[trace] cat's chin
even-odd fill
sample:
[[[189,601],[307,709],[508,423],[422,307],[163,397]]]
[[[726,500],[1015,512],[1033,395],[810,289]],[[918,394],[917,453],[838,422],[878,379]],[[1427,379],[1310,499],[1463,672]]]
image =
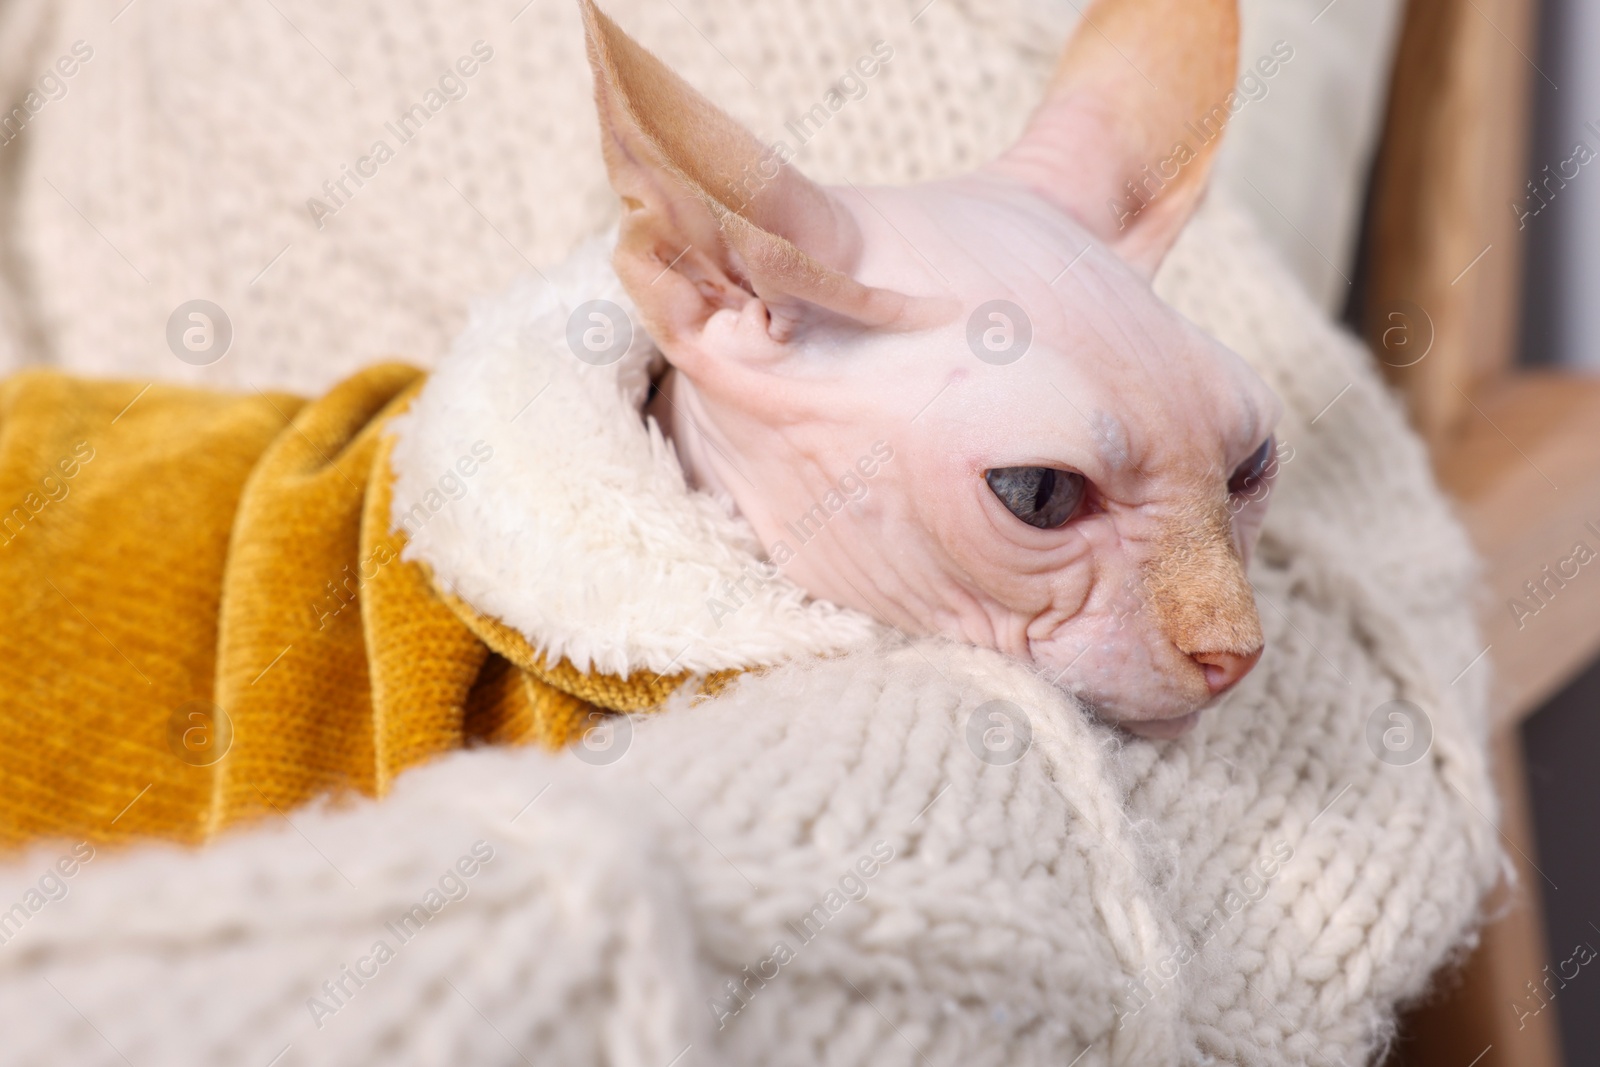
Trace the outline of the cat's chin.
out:
[[[1115,724],[1121,729],[1144,739],[1157,740],[1168,740],[1178,738],[1189,732],[1198,722],[1204,709],[1170,718],[1143,720],[1125,720]]]

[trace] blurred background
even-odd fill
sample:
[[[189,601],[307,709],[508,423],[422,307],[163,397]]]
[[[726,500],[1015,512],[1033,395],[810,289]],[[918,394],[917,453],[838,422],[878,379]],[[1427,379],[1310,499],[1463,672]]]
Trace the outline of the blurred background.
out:
[[[1431,453],[1482,558],[1483,655],[1466,669],[1491,672],[1502,831],[1514,869],[1480,946],[1433,1000],[1406,1017],[1393,1062],[1475,1067],[1600,1063],[1600,973],[1571,964],[1576,944],[1600,945],[1600,876],[1590,830],[1600,806],[1600,561],[1600,443],[1600,7],[1591,0],[1245,0],[1240,76],[1213,193],[1245,208],[1321,310],[1366,338]],[[0,373],[40,364],[140,381],[173,380],[220,388],[320,391],[362,365],[393,354],[426,367],[446,352],[473,299],[500,291],[517,275],[558,259],[614,219],[614,198],[603,179],[576,8],[570,0],[420,0],[371,6],[296,0],[0,0],[0,248]],[[803,5],[720,0],[612,0],[610,13],[767,140],[789,139],[801,167],[818,180],[899,183],[963,171],[998,153],[1020,130],[1079,12],[1075,0],[811,0]],[[893,56],[801,139],[790,125],[881,42]],[[209,317],[198,347],[183,340],[194,307]]]
[[[1525,282],[1524,351],[1529,362],[1556,364],[1600,372],[1600,254],[1600,182],[1591,181],[1592,163],[1600,162],[1600,67],[1594,62],[1594,48],[1600,41],[1600,6],[1578,0],[1544,0],[1535,54],[1545,74],[1534,81],[1536,97],[1529,176],[1550,204],[1527,222],[1528,266]],[[1547,166],[1557,179],[1547,193],[1542,189]],[[1574,152],[1582,144],[1592,155]]]
[[[1600,180],[1600,68],[1594,54],[1600,42],[1600,5],[1580,0],[1544,0],[1539,6],[1537,39],[1531,52],[1544,73],[1532,82],[1535,95],[1528,177],[1546,203],[1527,223],[1520,358],[1525,363],[1600,375]],[[1600,667],[1590,666],[1525,723],[1523,734],[1536,855],[1544,873],[1536,884],[1543,902],[1547,960],[1558,972],[1578,942],[1600,948],[1600,860],[1592,844],[1592,815],[1600,810],[1600,781],[1592,766],[1600,748]],[[1600,990],[1576,981],[1558,984],[1559,1033],[1568,1065],[1600,1061]],[[1590,464],[1600,461],[1600,418],[1590,418],[1581,434]],[[1589,626],[1600,612],[1600,588],[1577,591]],[[1600,500],[1588,484],[1589,517],[1600,512]],[[1578,536],[1597,548],[1592,526]]]

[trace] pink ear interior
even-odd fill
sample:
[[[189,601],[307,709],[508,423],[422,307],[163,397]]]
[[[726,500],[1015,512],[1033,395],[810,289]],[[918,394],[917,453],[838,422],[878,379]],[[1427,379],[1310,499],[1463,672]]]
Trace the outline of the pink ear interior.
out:
[[[860,238],[852,217],[821,186],[816,186],[627,35],[589,0],[581,0],[609,176],[625,206],[617,267],[648,320],[667,331],[704,316],[686,305],[718,290],[732,297],[738,288],[762,298],[772,312],[773,334],[780,341],[809,304],[872,327],[897,323],[914,304],[903,295],[861,285],[848,275],[858,257]],[[691,285],[657,285],[661,274],[677,261],[696,274]],[[629,284],[639,276],[651,278],[649,286]]]
[[[1214,153],[1229,116],[1237,65],[1239,26],[1236,0],[1099,0],[1088,8],[1064,51],[1043,102],[1018,142],[986,169],[1023,182],[1070,213],[1138,269],[1152,275],[1198,203]]]

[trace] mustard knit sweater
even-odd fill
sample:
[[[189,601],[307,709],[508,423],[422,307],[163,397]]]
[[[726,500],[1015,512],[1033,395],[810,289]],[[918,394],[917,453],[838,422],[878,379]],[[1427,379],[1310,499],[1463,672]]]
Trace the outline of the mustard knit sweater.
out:
[[[387,363],[361,371],[313,402],[285,394],[235,394],[27,373],[0,384],[0,719],[0,849],[43,836],[70,835],[98,842],[146,835],[196,843],[233,824],[343,789],[381,796],[399,772],[440,753],[479,741],[566,744],[602,713],[655,708],[686,676],[617,678],[548,663],[518,633],[434,588],[424,567],[399,559],[404,534],[390,532],[389,418],[406,407],[425,376],[411,367]]]

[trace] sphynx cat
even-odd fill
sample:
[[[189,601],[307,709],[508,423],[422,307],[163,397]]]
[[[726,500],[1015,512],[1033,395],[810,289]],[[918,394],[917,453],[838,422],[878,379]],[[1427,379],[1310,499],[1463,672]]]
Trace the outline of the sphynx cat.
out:
[[[903,188],[824,187],[808,180],[582,0],[608,176],[623,205],[614,267],[670,366],[647,410],[673,443],[692,486],[727,496],[769,546],[881,439],[894,449],[869,490],[783,568],[808,594],[859,610],[911,634],[940,634],[1026,660],[1105,719],[1144,737],[1176,738],[1259,661],[1264,642],[1246,566],[1264,516],[1280,401],[1245,362],[1154,296],[1149,280],[1199,201],[1217,138],[1200,144],[1194,120],[1223,121],[1236,73],[1238,19],[1235,0],[1101,0],[1089,7],[1021,139],[997,159],[966,176]],[[1021,359],[987,361],[969,341],[969,321],[995,299],[1020,308],[1032,339]]]

